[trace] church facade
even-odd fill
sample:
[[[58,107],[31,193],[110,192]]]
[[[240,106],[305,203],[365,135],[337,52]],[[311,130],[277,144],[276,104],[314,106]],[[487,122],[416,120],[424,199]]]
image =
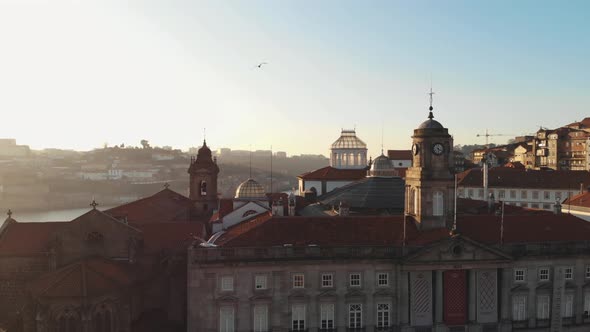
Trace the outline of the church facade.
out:
[[[256,331],[416,331],[590,331],[590,227],[582,220],[560,212],[536,211],[489,202],[460,199],[455,214],[452,149],[453,143],[447,129],[434,119],[431,106],[429,118],[413,132],[413,166],[407,172],[405,214],[400,216],[346,217],[280,217],[265,215],[220,232],[208,246],[195,244],[189,251],[188,270],[188,302],[187,325],[189,331],[213,332]]]

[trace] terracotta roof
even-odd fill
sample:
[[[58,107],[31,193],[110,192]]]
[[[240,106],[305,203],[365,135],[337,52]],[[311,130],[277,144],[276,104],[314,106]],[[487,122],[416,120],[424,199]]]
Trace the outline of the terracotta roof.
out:
[[[527,168],[520,162],[510,162],[506,164],[502,167],[517,169],[521,170],[525,170]]]
[[[348,180],[353,181],[358,180],[364,178],[367,174],[367,168],[359,169],[339,169],[329,166],[310,172],[308,172],[298,176],[298,178],[305,180]]]
[[[580,207],[585,207],[590,208],[590,192],[586,191],[584,192],[576,195],[566,199],[562,204],[562,206],[568,205]]]
[[[164,189],[151,196],[128,203],[105,211],[104,212],[118,219],[126,219],[130,223],[140,224],[156,222],[177,221],[186,221],[190,220],[190,216],[191,200],[184,196],[169,189]]]
[[[413,159],[412,152],[411,150],[388,150],[387,152],[389,160],[411,160]]]
[[[494,202],[491,213],[490,212],[486,201],[463,198],[457,198],[457,213],[467,215],[485,215],[492,214],[501,209],[501,202]],[[543,215],[552,214],[554,212],[540,209],[531,209],[514,205],[504,204],[504,215]]]
[[[233,210],[233,200],[231,199],[220,199],[220,203],[219,216],[220,218],[232,212]]]
[[[234,247],[273,246],[281,246],[288,244],[295,246],[306,246],[310,245],[331,246],[378,245],[392,245],[401,246],[403,237],[404,216],[367,217],[273,217],[266,214],[232,228],[222,235],[215,243],[221,246]],[[442,229],[419,233],[412,220],[407,220],[407,238],[410,245],[422,245],[449,235],[447,229]]]
[[[57,270],[45,274],[28,284],[28,288],[33,295],[44,297],[91,297],[103,295],[119,289],[131,285],[134,279],[133,274],[130,270],[128,265],[120,264],[100,258],[89,258],[66,266]]]
[[[152,223],[136,225],[142,232],[143,236],[143,247],[145,253],[158,253],[163,251],[170,252],[184,252],[193,240],[194,236],[199,237],[203,237],[203,231],[204,225],[199,222],[164,222],[160,223]]]
[[[15,255],[13,256],[47,253],[47,246],[54,232],[68,223],[66,222],[10,222],[0,235],[0,255]]]
[[[590,241],[590,223],[569,214],[558,214],[549,213],[541,215],[504,215],[504,243],[536,243],[553,242],[586,241]],[[475,216],[459,216],[457,222],[457,227],[460,233],[474,240],[489,244],[500,243],[500,233],[501,217],[495,215]]]
[[[496,167],[489,170],[489,187],[494,188],[526,188],[549,189],[556,189],[578,191],[581,183],[586,187],[590,184],[590,172],[586,171],[553,171],[531,170],[524,170],[502,167]],[[482,169],[470,169],[466,171],[458,174],[458,185],[465,187],[482,187]]]

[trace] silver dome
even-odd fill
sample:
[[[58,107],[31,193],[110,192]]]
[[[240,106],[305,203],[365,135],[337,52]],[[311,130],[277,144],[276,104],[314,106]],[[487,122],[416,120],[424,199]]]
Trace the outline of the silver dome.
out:
[[[378,177],[389,177],[398,176],[398,174],[391,162],[391,160],[385,155],[381,154],[381,155],[374,159],[368,174],[369,176]]]
[[[237,188],[235,198],[238,199],[266,199],[265,191],[263,187],[259,183],[252,179],[248,179],[240,184]]]

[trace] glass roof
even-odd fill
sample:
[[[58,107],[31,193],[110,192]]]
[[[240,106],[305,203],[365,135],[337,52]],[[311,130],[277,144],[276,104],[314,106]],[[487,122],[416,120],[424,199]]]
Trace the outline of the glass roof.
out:
[[[340,138],[339,138],[332,144],[331,149],[366,149],[366,144],[356,136],[355,130],[342,130]]]

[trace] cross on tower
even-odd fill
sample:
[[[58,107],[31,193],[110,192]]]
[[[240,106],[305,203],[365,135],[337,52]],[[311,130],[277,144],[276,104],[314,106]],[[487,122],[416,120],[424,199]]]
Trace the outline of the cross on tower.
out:
[[[96,208],[99,204],[93,199],[92,203],[89,205],[92,206],[93,209],[97,209]]]
[[[9,219],[10,217],[11,219],[11,217],[13,213],[10,208],[9,210],[8,208],[7,214]]]
[[[164,185],[164,188],[167,189],[171,186],[170,185],[167,181]]]
[[[431,86],[430,91],[428,94],[430,98],[430,106],[429,108],[432,112],[433,108],[433,95],[435,94],[432,89],[432,88]]]

